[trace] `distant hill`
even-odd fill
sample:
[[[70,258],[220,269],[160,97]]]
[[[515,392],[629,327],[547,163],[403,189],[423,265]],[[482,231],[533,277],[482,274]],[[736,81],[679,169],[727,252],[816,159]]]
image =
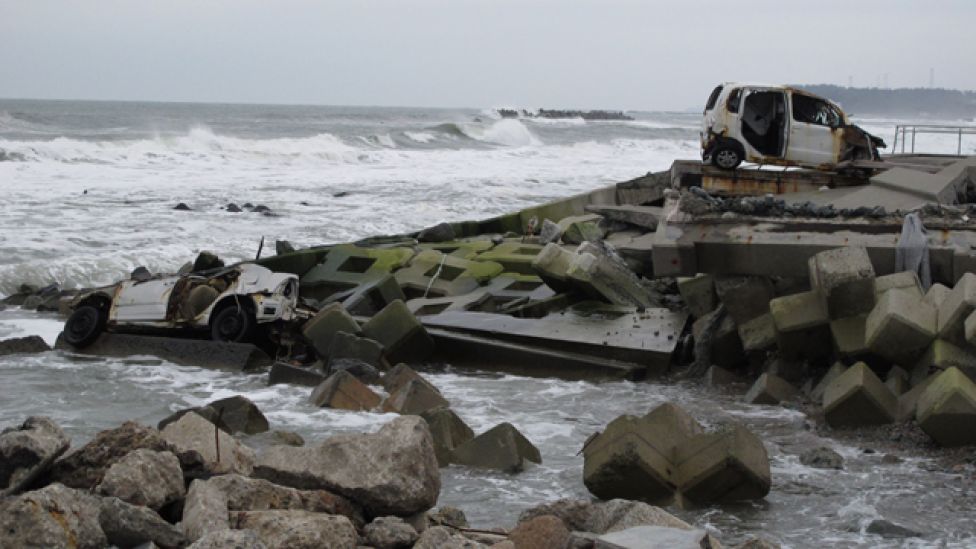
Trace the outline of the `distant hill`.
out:
[[[885,116],[976,120],[976,92],[934,88],[905,88],[893,89],[845,87],[825,84],[808,85],[798,87],[828,98],[842,106],[849,115],[860,116],[880,115]]]

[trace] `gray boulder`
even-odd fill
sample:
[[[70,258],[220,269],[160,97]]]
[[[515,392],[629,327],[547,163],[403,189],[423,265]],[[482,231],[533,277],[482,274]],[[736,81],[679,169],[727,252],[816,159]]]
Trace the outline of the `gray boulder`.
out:
[[[145,448],[158,451],[170,450],[170,445],[164,440],[156,429],[133,422],[127,422],[118,427],[100,432],[90,441],[82,447],[70,453],[55,463],[51,472],[51,480],[71,487],[83,489],[92,489],[100,483],[105,472],[110,466],[132,451],[141,448]]]
[[[197,479],[191,483],[184,502],[181,526],[183,533],[191,540],[199,540],[209,533],[222,531],[230,528],[228,513],[228,502],[225,493],[209,482]]]
[[[52,349],[40,336],[34,335],[23,337],[11,338],[0,341],[0,356],[14,354],[38,353],[49,351]]]
[[[659,547],[671,549],[717,549],[721,547],[704,529],[683,529],[658,526],[638,526],[602,535],[598,538],[598,547],[618,549],[645,549],[649,547]]]
[[[99,503],[96,497],[60,484],[52,484],[44,488],[0,501],[0,547],[27,549],[33,548],[42,549],[68,547],[80,549],[101,549],[107,545],[107,540],[99,521]]]
[[[540,516],[549,515],[559,517],[570,531],[587,531],[594,511],[595,505],[592,501],[568,499],[561,499],[552,502],[548,502],[525,510],[519,515],[518,522],[525,522]]]
[[[603,534],[620,531],[639,526],[652,526],[681,529],[692,529],[691,525],[660,508],[643,502],[620,499],[616,499],[593,504],[593,511],[588,518],[583,529],[587,531],[599,534]]]
[[[443,506],[426,514],[430,524],[437,526],[447,526],[455,528],[468,528],[469,526],[466,516],[462,510],[458,508],[450,506]]]
[[[268,547],[295,549],[353,549],[357,546],[358,536],[355,528],[346,517],[298,510],[269,510],[265,511],[250,511],[232,512],[231,522],[235,529],[244,529],[253,530]]]
[[[236,395],[209,403],[207,406],[215,410],[223,425],[228,428],[228,432],[232,434],[236,433],[255,434],[268,431],[270,427],[268,421],[257,405],[247,398],[240,395]]]
[[[196,413],[188,413],[177,421],[166,426],[160,435],[172,445],[184,466],[189,463],[197,464],[206,472],[217,474],[234,472],[249,475],[252,471],[255,457],[253,450],[239,443],[236,439]]]
[[[445,222],[443,222],[433,226],[423,229],[417,236],[418,241],[423,242],[444,242],[456,239],[455,232],[453,226]]]
[[[253,476],[279,484],[304,489],[324,489],[336,492],[363,506],[367,513],[376,516],[388,515],[407,516],[427,510],[435,504],[440,491],[440,479],[438,466],[430,433],[424,420],[415,416],[405,416],[394,419],[374,434],[334,436],[315,447],[298,448],[281,446],[269,448],[259,457]]]
[[[398,517],[389,516],[376,518],[364,528],[364,533],[367,543],[377,549],[397,549],[412,546],[419,537],[418,531]]]
[[[107,538],[108,543],[120,547],[133,547],[144,543],[151,542],[165,549],[183,547],[188,544],[187,537],[174,526],[164,520],[154,511],[147,507],[129,504],[116,497],[101,498],[98,517],[100,525]]]
[[[31,416],[21,426],[5,429],[0,435],[0,497],[16,493],[21,490],[49,468],[56,458],[65,452],[69,446],[70,440],[60,427],[47,417]]]
[[[362,526],[365,522],[361,508],[343,497],[324,490],[302,490],[278,485],[262,479],[255,479],[235,474],[215,476],[206,482],[225,494],[227,508],[231,511],[282,510],[293,509],[347,516],[356,526]]]
[[[455,534],[450,528],[443,526],[435,526],[427,529],[422,533],[412,549],[476,549],[487,547],[486,545],[473,541],[459,534]]]
[[[97,489],[98,493],[116,497],[130,504],[148,507],[157,511],[165,505],[182,498],[185,494],[184,478],[179,460],[172,452],[159,452],[147,449],[137,449],[122,458],[108,469]]]
[[[256,532],[252,530],[221,530],[208,533],[189,546],[188,549],[269,549],[267,545],[263,542]]]

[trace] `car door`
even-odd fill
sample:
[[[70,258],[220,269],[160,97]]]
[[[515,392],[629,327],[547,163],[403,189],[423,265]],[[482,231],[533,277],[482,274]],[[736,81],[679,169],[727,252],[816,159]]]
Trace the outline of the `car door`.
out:
[[[826,164],[835,164],[838,160],[839,149],[835,145],[835,130],[841,126],[842,120],[839,111],[828,102],[819,98],[793,92],[791,96],[790,107],[790,127],[786,160],[809,166],[820,166]]]
[[[165,320],[170,296],[174,286],[179,279],[178,277],[165,277],[167,278],[154,279],[141,282],[132,280],[123,282],[117,295],[114,320],[123,323],[161,322]]]

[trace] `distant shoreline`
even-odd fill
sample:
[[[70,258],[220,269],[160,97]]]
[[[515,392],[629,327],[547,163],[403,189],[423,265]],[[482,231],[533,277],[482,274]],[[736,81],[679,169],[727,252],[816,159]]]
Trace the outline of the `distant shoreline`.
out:
[[[969,121],[976,121],[976,91],[967,91],[933,88],[907,88],[891,89],[846,87],[824,84],[815,84],[797,86],[813,93],[823,96],[841,105],[848,114],[860,117],[881,115],[885,116],[958,119]]]

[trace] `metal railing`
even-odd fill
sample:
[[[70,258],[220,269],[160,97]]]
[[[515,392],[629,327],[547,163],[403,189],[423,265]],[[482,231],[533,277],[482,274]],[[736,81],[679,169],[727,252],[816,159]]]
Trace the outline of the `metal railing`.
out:
[[[897,153],[897,146],[899,142],[899,134],[901,137],[901,153],[906,153],[906,144],[910,136],[911,143],[909,153],[915,153],[915,148],[916,134],[944,134],[957,135],[957,155],[962,155],[962,141],[963,135],[976,135],[976,126],[961,126],[945,125],[923,124],[907,124],[903,125],[896,125],[895,135],[891,150],[892,153]]]

